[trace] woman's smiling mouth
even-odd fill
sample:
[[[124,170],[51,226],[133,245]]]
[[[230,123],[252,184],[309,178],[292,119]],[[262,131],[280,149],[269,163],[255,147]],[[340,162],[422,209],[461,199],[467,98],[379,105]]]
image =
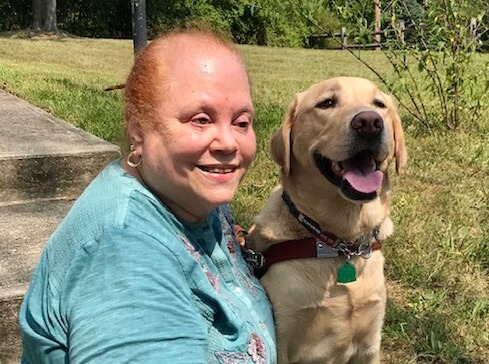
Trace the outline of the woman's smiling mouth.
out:
[[[238,168],[235,166],[206,166],[198,165],[197,167],[201,170],[205,172],[219,174],[223,174],[232,173]]]

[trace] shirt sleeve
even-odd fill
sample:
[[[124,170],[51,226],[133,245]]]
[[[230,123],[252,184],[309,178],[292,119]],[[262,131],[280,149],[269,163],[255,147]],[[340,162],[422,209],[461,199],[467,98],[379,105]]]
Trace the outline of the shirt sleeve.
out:
[[[66,287],[67,314],[69,327],[69,363],[207,363],[207,328],[197,310],[194,298],[187,282],[183,268],[173,252],[163,243],[142,232],[114,228],[105,232],[98,243],[86,248],[77,256]],[[175,239],[169,235],[168,239]]]

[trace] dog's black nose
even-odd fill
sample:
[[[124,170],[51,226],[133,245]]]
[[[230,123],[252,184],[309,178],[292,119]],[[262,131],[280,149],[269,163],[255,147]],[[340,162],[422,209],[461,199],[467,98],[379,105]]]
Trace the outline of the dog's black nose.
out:
[[[373,137],[378,135],[383,130],[384,126],[383,119],[379,114],[374,111],[364,111],[359,113],[352,119],[351,123],[351,127],[362,136],[367,137]]]

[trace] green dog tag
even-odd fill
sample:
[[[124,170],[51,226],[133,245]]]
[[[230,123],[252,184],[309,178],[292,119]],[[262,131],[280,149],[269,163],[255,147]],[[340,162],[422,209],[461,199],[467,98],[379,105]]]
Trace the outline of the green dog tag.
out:
[[[343,265],[339,267],[338,271],[337,282],[342,284],[349,283],[356,281],[356,270],[354,266],[347,261],[346,260],[344,264]]]

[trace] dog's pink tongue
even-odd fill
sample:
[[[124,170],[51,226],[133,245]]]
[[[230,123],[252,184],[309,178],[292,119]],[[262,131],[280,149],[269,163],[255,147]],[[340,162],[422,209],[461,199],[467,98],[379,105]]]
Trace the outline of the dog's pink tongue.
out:
[[[357,169],[352,169],[344,173],[343,178],[347,180],[354,189],[360,192],[365,193],[371,193],[377,191],[381,186],[383,178],[383,173],[378,170],[365,171],[363,172]]]

